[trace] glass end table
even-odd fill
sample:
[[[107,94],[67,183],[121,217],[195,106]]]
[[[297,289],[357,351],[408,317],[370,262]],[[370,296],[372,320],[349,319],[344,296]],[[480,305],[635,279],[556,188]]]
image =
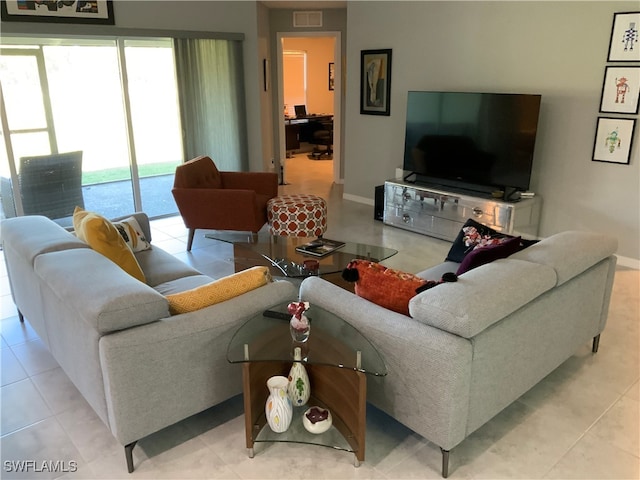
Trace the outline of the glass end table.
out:
[[[269,310],[281,313],[283,318],[273,318],[260,314],[250,319],[237,330],[228,346],[227,358],[230,363],[242,363],[246,445],[250,457],[254,456],[254,444],[261,442],[291,442],[326,446],[354,453],[355,467],[364,461],[366,414],[366,376],[385,376],[387,371],[384,361],[374,346],[357,330],[342,319],[323,309],[312,305],[306,313],[312,325],[308,341],[302,344],[293,341],[289,329],[290,316],[287,312],[287,304],[280,304]],[[274,433],[268,425],[264,411],[268,393],[266,382],[272,376],[280,375],[287,376],[293,362],[293,349],[300,346],[303,352],[302,362],[310,379],[311,397],[305,406],[294,406],[293,421],[285,433]],[[304,412],[312,406],[318,406],[330,410],[333,420],[331,428],[322,434],[311,434],[304,429],[302,419]]]

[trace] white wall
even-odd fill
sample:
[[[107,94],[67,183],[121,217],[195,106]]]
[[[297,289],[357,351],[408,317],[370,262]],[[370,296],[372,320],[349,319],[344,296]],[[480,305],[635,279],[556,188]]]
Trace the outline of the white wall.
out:
[[[543,94],[531,189],[543,197],[540,236],[546,236],[567,229],[591,230],[614,233],[619,239],[619,255],[640,260],[640,173],[638,124],[630,166],[592,161],[593,143],[614,12],[639,10],[637,1],[541,2],[367,2],[348,2],[347,83],[345,142],[345,196],[373,198],[374,186],[394,176],[395,167],[402,165],[407,90],[481,91]],[[391,117],[359,115],[359,70],[361,49],[392,48]]]

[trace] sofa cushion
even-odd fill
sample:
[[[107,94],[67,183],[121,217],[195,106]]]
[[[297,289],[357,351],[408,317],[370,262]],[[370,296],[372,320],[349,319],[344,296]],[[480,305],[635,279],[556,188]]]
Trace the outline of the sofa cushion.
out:
[[[141,227],[135,217],[131,216],[123,220],[112,222],[124,240],[126,244],[133,252],[137,252],[147,250],[151,248],[151,244],[146,237]]]
[[[77,206],[73,216],[73,223],[76,234],[78,238],[87,243],[92,249],[106,257],[118,265],[129,274],[140,281],[145,283],[145,276],[132,251],[127,245],[116,227],[108,220],[102,216],[94,212],[87,211]]]
[[[598,262],[614,254],[617,249],[617,239],[607,235],[597,233],[577,231],[565,231],[544,239],[529,247],[512,255],[510,258],[524,260],[552,267],[557,272],[557,283],[560,285],[586,270]]]
[[[416,289],[434,286],[440,282],[426,280],[415,275],[386,267],[378,263],[365,260],[355,260],[349,263],[343,274],[343,278],[348,281],[355,281],[355,291],[356,295],[390,310],[409,316],[409,300],[417,294]]]
[[[172,315],[191,312],[225,301],[272,282],[268,267],[261,266],[257,266],[228,276],[199,287],[179,293],[167,295],[166,297],[169,303],[169,308]]]
[[[156,291],[165,296],[179,293],[197,288],[211,283],[214,279],[206,275],[193,275],[179,278],[162,283],[153,287]]]
[[[185,277],[201,275],[201,272],[193,268],[161,248],[151,248],[151,249],[135,253],[135,256],[145,275],[147,284],[155,288],[159,285],[164,283]]]
[[[485,245],[502,243],[513,236],[500,233],[497,231],[470,218],[465,223],[458,234],[451,247],[445,260],[460,263],[461,263],[465,256],[476,247]]]
[[[513,254],[510,258],[498,260],[467,272],[454,283],[446,283],[414,297],[409,303],[410,314],[416,320],[466,338],[470,338],[527,304],[556,285],[556,272],[550,267],[521,260],[513,260]]]
[[[458,276],[470,270],[494,261],[498,259],[505,258],[520,250],[521,246],[521,237],[507,238],[503,243],[492,244],[475,247],[472,251],[467,254],[462,261],[456,272]]]

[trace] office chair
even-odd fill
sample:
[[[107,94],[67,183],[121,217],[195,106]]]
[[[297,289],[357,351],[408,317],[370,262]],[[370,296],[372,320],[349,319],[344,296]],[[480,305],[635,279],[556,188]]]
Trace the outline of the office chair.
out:
[[[268,172],[243,172],[219,171],[210,157],[200,156],[177,167],[172,192],[182,218],[189,231],[187,251],[191,250],[193,240],[196,229],[228,230],[258,232],[267,221],[267,201],[278,195],[278,174]]]
[[[319,122],[319,128],[314,131],[312,142],[315,146],[312,155],[314,158],[318,159],[325,155],[329,158],[332,154],[333,138],[333,121],[328,121],[324,122]],[[319,146],[326,146],[326,150],[320,150]]]

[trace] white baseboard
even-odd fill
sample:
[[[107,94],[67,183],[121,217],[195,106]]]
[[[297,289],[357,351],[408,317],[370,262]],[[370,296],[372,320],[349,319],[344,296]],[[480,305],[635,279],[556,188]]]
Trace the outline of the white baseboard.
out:
[[[637,270],[640,270],[640,259],[636,259],[628,257],[624,257],[619,255],[615,255],[617,256],[617,265],[630,268]]]
[[[344,193],[343,195],[343,199],[352,201],[372,206],[375,206],[374,200],[366,197],[363,197],[355,195]]]

